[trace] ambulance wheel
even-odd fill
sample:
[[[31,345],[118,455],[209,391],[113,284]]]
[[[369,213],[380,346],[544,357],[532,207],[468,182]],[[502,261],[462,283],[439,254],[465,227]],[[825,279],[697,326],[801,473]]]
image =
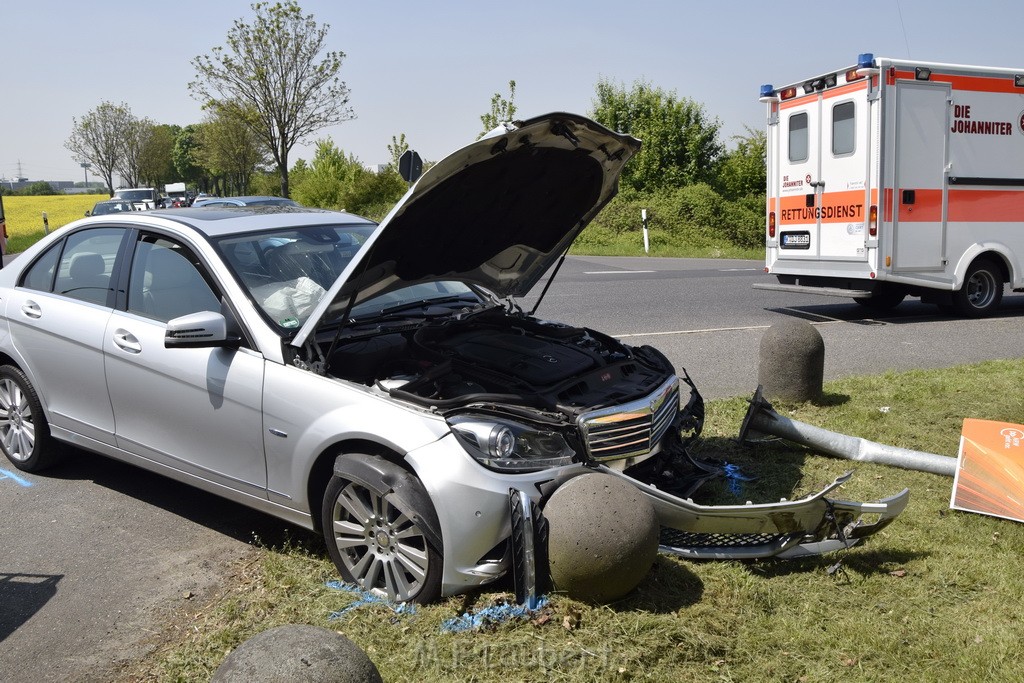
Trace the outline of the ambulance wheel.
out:
[[[973,262],[967,272],[961,289],[953,292],[953,306],[957,313],[966,317],[976,318],[987,314],[999,306],[1002,298],[1004,284],[1001,270],[995,262],[987,258],[980,258]]]
[[[886,311],[891,310],[898,306],[906,297],[905,291],[898,287],[878,288],[870,298],[860,298],[854,299],[857,303],[866,308],[876,311]]]

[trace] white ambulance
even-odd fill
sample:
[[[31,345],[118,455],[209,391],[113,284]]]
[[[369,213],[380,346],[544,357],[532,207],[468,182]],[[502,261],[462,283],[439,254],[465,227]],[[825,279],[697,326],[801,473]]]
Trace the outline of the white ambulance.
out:
[[[768,103],[766,272],[775,275],[779,284],[758,284],[757,288],[847,296],[877,310],[895,307],[907,296],[917,296],[950,312],[975,318],[999,306],[1006,282],[1015,291],[1024,291],[1024,70],[906,61],[861,54],[856,64],[781,87],[761,86],[761,101]]]

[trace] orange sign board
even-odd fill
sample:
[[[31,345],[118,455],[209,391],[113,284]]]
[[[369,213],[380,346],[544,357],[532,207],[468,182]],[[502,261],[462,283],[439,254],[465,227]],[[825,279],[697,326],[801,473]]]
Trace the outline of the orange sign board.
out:
[[[1024,425],[976,419],[965,419],[963,427],[950,507],[955,509],[979,513],[1024,522]]]

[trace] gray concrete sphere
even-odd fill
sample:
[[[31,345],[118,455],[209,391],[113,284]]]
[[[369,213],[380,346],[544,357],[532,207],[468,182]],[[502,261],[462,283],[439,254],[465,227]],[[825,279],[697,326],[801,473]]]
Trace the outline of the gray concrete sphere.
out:
[[[382,679],[376,667],[366,654],[348,638],[325,628],[306,625],[284,625],[267,630],[245,641],[229,654],[212,677],[211,683],[380,683]]]
[[[766,398],[793,401],[812,401],[821,398],[822,391],[825,351],[823,339],[817,329],[807,321],[796,319],[785,319],[771,325],[762,338],[760,345],[760,359],[758,381],[763,388],[763,394]]]
[[[557,489],[544,506],[543,513],[549,524],[548,554],[551,578],[555,588],[578,600],[593,603],[606,603],[620,599],[636,588],[647,574],[657,555],[660,527],[652,503],[635,487],[611,475],[594,472],[581,475],[570,480]]]

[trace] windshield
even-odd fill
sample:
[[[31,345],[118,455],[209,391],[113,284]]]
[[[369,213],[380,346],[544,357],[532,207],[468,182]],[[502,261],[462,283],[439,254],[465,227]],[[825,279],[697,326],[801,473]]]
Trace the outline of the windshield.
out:
[[[133,190],[118,190],[115,194],[115,198],[119,198],[131,201],[144,201],[153,200],[155,196],[155,190],[149,189],[135,189]]]
[[[130,202],[126,201],[122,202],[114,201],[98,202],[94,207],[91,215],[101,215],[126,211],[133,211],[133,207]]]
[[[371,223],[362,223],[282,229],[221,238],[216,241],[217,246],[236,278],[269,321],[284,332],[300,327],[327,291],[337,279],[377,226]],[[431,282],[417,284],[364,301],[352,309],[351,318],[364,319],[392,311],[400,307],[455,297],[479,300],[468,286],[457,282]]]
[[[361,223],[290,228],[222,238],[216,244],[238,280],[272,323],[285,329],[299,327],[376,228],[373,223]]]

